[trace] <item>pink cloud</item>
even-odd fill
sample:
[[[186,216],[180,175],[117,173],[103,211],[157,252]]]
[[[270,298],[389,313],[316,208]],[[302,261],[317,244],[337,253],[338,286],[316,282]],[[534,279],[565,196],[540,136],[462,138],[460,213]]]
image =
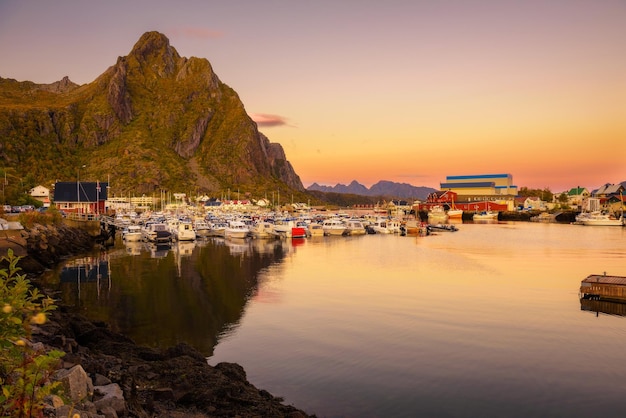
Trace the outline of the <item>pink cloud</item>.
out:
[[[251,114],[250,116],[254,122],[256,122],[259,127],[268,127],[283,126],[288,125],[286,120],[283,116],[268,114]]]
[[[201,39],[214,39],[223,37],[223,32],[221,31],[198,27],[182,27],[180,28],[171,28],[169,32],[175,37],[179,37]]]

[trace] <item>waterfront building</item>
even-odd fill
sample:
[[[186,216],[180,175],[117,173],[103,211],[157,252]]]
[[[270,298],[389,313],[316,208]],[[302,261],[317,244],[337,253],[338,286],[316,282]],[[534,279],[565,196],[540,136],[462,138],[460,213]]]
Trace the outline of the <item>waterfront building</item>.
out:
[[[105,212],[105,204],[107,197],[108,183],[104,182],[59,182],[55,183],[54,192],[54,201],[58,209],[65,212],[69,212],[85,214],[97,214]]]
[[[454,191],[461,200],[483,200],[485,197],[488,200],[494,200],[497,198],[502,198],[506,199],[515,197],[517,194],[517,186],[513,184],[512,174],[481,174],[479,175],[469,175],[447,176],[446,181],[440,184],[441,191]]]

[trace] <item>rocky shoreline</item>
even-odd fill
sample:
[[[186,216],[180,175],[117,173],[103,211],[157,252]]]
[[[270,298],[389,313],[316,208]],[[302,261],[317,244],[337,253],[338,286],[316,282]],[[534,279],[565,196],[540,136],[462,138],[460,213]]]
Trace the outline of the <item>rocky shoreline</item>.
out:
[[[252,385],[247,379],[244,369],[238,364],[226,363],[210,366],[202,354],[184,343],[165,350],[160,350],[139,346],[123,335],[112,332],[104,323],[94,322],[59,305],[46,323],[33,328],[32,343],[47,350],[56,349],[66,352],[55,378],[62,382],[71,401],[67,403],[56,397],[50,397],[45,414],[51,417],[67,417],[77,413],[82,417],[173,417],[291,417],[295,418],[313,416],[293,406],[284,404],[282,399]],[[16,255],[23,257],[18,264],[36,286],[37,276],[66,257],[90,251],[95,245],[95,239],[82,230],[63,226],[37,226],[19,231],[5,231],[0,238],[0,255],[5,255],[10,247]]]

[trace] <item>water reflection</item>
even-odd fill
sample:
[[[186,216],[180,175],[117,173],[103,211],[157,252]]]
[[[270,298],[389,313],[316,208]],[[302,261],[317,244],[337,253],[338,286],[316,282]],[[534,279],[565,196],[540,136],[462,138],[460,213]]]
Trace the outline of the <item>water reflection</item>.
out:
[[[107,322],[112,330],[124,333],[140,344],[157,347],[168,347],[180,342],[189,343],[210,357],[221,335],[237,327],[248,301],[258,293],[260,271],[272,265],[281,262],[291,250],[290,242],[279,241],[224,240],[217,237],[196,242],[184,242],[162,245],[118,242],[112,251],[69,261],[41,279],[45,286],[58,290],[63,304],[94,319]]]
[[[585,311],[594,312],[598,317],[600,313],[604,314],[622,316],[626,316],[626,304],[601,300],[594,300],[582,298],[580,300],[581,307],[581,311]]]

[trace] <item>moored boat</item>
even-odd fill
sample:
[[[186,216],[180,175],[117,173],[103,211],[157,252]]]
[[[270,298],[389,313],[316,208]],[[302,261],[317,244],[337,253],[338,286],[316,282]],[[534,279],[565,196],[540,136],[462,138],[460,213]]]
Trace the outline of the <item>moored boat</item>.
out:
[[[623,214],[618,217],[612,214],[597,211],[589,213],[587,216],[581,218],[579,222],[584,225],[591,226],[625,226]]]
[[[249,235],[250,231],[249,227],[246,223],[242,221],[235,220],[229,222],[228,226],[224,230],[224,236],[227,238],[245,238]]]
[[[486,211],[478,212],[473,215],[473,220],[476,221],[497,221],[499,212],[495,211],[488,210]]]

